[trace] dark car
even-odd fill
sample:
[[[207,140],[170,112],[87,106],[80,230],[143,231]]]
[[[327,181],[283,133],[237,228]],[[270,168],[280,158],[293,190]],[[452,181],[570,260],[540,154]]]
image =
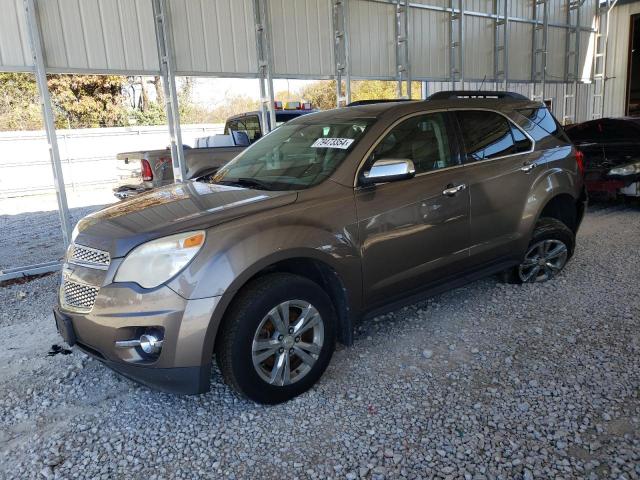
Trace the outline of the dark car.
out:
[[[58,327],[65,340],[120,372],[143,383],[171,392],[196,393],[208,391],[214,354],[226,381],[240,393],[258,402],[279,403],[306,391],[320,378],[331,359],[336,340],[350,345],[356,321],[500,271],[510,283],[541,282],[554,278],[572,256],[585,205],[582,177],[573,147],[544,105],[514,95],[491,99],[460,99],[454,93],[440,100],[383,103],[332,110],[294,119],[265,136],[215,173],[190,182],[164,187],[89,215],[78,223],[64,264],[58,304],[54,311]]]
[[[612,197],[618,194],[639,197],[640,193],[640,118],[604,118],[573,125],[566,127],[566,132],[569,137],[584,156],[585,180],[586,187],[590,194],[604,194]]]

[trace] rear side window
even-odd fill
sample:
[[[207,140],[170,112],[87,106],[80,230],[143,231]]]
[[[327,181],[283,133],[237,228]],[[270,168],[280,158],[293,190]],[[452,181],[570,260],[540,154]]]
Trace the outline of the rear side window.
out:
[[[257,140],[261,137],[260,123],[259,122],[258,116],[249,116],[244,119],[244,126],[249,139],[252,143]]]
[[[228,120],[225,126],[224,132],[225,136],[231,134],[231,131],[237,131],[238,129],[238,121],[236,120]]]
[[[501,157],[530,150],[532,146],[531,142],[525,135],[503,116],[497,113],[488,111],[460,111],[456,114],[461,131],[468,160],[477,161]]]
[[[562,128],[546,107],[520,109],[516,111],[525,117],[535,126],[540,127],[540,129],[534,128],[527,129],[528,132],[536,141],[542,139],[545,135],[550,135],[554,137],[558,140],[564,143],[570,143],[570,141]]]

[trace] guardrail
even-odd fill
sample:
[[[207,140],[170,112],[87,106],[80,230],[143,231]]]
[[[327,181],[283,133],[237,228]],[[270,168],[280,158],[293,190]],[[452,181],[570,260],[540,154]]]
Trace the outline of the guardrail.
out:
[[[127,127],[63,130],[58,130],[57,133],[65,182],[69,191],[92,186],[114,184],[116,180],[116,155],[121,152],[165,148],[170,141],[167,126],[155,126],[153,127]],[[54,192],[53,178],[46,138],[44,131],[30,131],[28,132],[0,132],[0,198],[6,198]],[[222,132],[223,124],[182,125],[183,142],[187,145],[192,145],[196,138]]]

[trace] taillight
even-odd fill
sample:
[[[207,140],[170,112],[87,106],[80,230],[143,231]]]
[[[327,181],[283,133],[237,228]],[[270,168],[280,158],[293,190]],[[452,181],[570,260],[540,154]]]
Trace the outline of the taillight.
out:
[[[578,167],[578,169],[581,175],[584,175],[584,154],[581,150],[576,150],[575,157],[576,163]]]
[[[141,160],[142,168],[142,177],[143,181],[152,181],[153,179],[153,173],[150,165],[148,160],[144,159]]]

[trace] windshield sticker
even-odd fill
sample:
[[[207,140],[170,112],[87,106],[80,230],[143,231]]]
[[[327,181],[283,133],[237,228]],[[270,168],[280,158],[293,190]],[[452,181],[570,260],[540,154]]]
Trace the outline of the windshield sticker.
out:
[[[348,149],[350,145],[354,142],[354,139],[346,138],[318,138],[311,146],[311,148],[329,148],[344,149]]]

